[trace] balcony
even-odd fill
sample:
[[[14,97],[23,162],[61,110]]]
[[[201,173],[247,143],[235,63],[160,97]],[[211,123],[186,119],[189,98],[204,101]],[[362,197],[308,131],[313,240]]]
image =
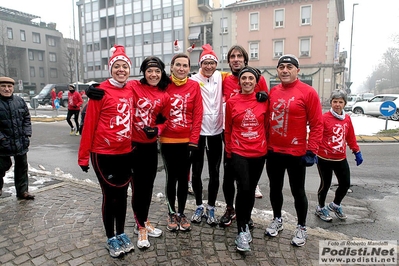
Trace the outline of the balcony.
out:
[[[196,26],[211,25],[213,24],[213,20],[211,15],[208,15],[204,17],[202,16],[198,16],[190,17],[189,20],[189,25],[187,26],[191,27]]]
[[[209,12],[214,8],[210,6],[210,0],[197,0],[198,6],[199,9],[205,12]]]

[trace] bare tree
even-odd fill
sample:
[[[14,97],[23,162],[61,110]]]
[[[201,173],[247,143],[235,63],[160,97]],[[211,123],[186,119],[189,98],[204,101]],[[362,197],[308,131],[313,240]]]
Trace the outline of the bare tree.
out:
[[[64,62],[65,62],[63,66],[62,67],[63,71],[63,75],[68,78],[69,82],[69,83],[73,83],[73,82],[75,78],[76,65],[75,54],[73,50],[69,48],[65,48],[63,54],[65,58]]]

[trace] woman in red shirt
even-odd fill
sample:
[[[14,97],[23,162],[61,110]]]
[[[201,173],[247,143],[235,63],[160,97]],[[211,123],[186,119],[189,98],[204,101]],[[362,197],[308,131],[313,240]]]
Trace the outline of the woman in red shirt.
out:
[[[320,186],[318,190],[318,203],[315,213],[321,220],[329,222],[333,219],[329,214],[329,210],[334,212],[339,219],[344,220],[348,217],[342,212],[341,202],[345,196],[350,186],[350,171],[348,162],[346,156],[347,144],[354,154],[357,165],[360,165],[363,161],[362,155],[358,146],[352,122],[350,116],[345,113],[344,108],[347,102],[347,96],[345,92],[341,90],[337,90],[332,92],[330,97],[331,109],[323,114],[323,121],[324,127],[323,134],[323,138],[318,151],[318,162],[317,166],[320,177]],[[334,172],[338,181],[338,185],[333,202],[325,206],[325,202],[327,194],[331,185],[332,177]]]
[[[264,102],[258,102],[254,89],[260,78],[260,74],[258,70],[249,66],[245,66],[239,73],[239,84],[241,88],[241,92],[229,99],[226,103],[225,132],[224,130],[226,157],[231,158],[234,174],[235,172],[237,183],[237,193],[235,205],[236,209],[236,216],[238,232],[235,242],[239,251],[249,251],[252,238],[248,226],[255,199],[255,190],[262,173],[267,152],[266,133],[268,121],[268,101]]]
[[[166,175],[166,194],[168,209],[168,220],[167,229],[170,231],[180,230],[185,231],[191,230],[191,225],[184,213],[187,197],[188,188],[189,160],[190,151],[197,148],[202,124],[203,108],[201,90],[197,82],[188,78],[188,74],[190,70],[190,60],[188,55],[180,53],[175,55],[172,59],[171,64],[171,79],[172,83],[168,86],[167,91],[171,98],[171,105],[170,116],[167,125],[160,138],[162,155],[164,163]],[[176,196],[177,194],[178,208],[177,213],[175,206]]]

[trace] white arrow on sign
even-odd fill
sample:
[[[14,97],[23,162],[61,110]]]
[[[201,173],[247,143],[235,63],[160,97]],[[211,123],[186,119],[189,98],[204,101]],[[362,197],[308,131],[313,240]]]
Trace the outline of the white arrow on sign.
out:
[[[386,111],[390,112],[395,109],[390,105],[387,107],[381,107],[381,110],[388,110]]]

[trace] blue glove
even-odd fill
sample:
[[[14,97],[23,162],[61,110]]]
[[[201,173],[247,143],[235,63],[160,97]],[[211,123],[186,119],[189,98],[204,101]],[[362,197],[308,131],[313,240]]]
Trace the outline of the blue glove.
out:
[[[312,151],[308,150],[304,156],[302,156],[302,163],[307,167],[311,166],[316,163],[316,165],[318,161],[317,157]]]
[[[355,158],[356,164],[358,167],[361,163],[362,164],[363,161],[362,154],[359,150],[356,154],[355,152]]]

